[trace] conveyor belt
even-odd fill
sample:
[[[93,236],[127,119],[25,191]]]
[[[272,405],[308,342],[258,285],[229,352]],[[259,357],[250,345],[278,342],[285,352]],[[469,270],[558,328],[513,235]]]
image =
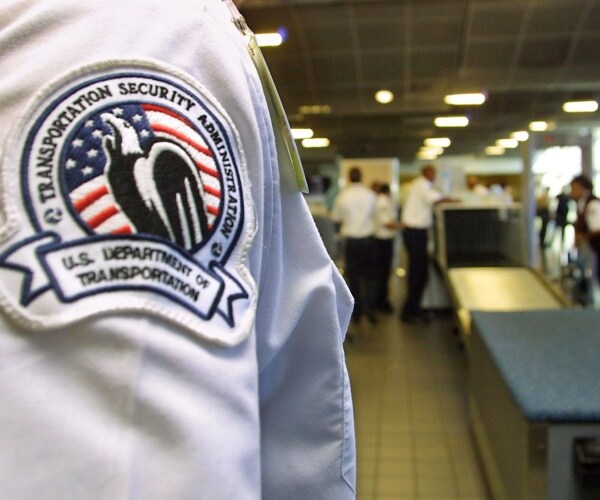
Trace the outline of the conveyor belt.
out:
[[[452,268],[447,271],[447,275],[451,293],[460,323],[463,337],[468,337],[470,333],[470,312],[475,310],[490,311],[513,311],[555,309],[559,309],[565,306],[532,270],[522,267],[472,267],[468,268]]]

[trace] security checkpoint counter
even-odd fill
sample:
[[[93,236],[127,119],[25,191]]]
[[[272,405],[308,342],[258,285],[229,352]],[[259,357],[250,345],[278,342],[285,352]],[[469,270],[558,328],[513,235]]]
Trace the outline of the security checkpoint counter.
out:
[[[460,267],[449,269],[446,274],[448,286],[458,321],[461,339],[469,352],[470,348],[471,326],[471,312],[476,310],[500,312],[511,311],[538,310],[552,310],[564,308],[566,304],[565,300],[554,291],[546,284],[538,273],[526,267]]]
[[[496,499],[539,499],[560,500],[600,498],[600,337],[600,311],[564,309],[558,310],[506,312],[472,311],[472,340],[469,373],[469,415],[474,437],[491,493]]]

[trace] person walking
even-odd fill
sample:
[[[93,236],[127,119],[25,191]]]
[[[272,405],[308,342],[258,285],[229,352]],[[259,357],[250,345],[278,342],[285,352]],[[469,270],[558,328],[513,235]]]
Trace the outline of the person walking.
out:
[[[374,242],[373,237],[376,225],[376,196],[374,192],[362,184],[362,172],[357,166],[350,168],[349,175],[350,182],[336,197],[331,215],[332,220],[339,225],[339,232],[344,244],[345,266],[348,285],[355,302],[352,318],[357,323],[364,313],[371,323],[375,323],[375,276]]]
[[[429,273],[428,252],[428,232],[433,222],[433,206],[444,199],[442,193],[434,188],[434,183],[436,176],[436,169],[434,165],[428,164],[421,169],[421,174],[413,181],[404,204],[401,217],[402,227],[402,235],[408,258],[407,283],[407,295],[400,316],[401,320],[406,323],[414,323],[423,316],[420,305],[427,282]]]

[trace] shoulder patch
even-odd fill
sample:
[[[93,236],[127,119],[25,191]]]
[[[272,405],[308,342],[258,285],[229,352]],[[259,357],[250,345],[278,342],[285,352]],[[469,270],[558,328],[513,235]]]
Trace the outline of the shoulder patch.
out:
[[[172,321],[206,339],[225,345],[235,345],[248,335],[253,323],[256,301],[256,288],[247,268],[247,254],[254,232],[255,223],[245,159],[234,123],[213,96],[203,86],[190,77],[161,64],[136,61],[107,61],[72,72],[46,88],[23,116],[2,159],[3,203],[8,222],[0,232],[0,305],[10,316],[31,329],[52,329],[100,314],[122,311],[145,312]]]

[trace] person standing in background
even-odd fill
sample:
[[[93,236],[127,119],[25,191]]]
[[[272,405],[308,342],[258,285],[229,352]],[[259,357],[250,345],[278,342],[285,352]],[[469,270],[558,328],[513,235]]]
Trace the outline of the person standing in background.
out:
[[[570,198],[565,188],[556,196],[555,221],[555,233],[558,231],[560,235],[560,248],[562,252],[564,244],[566,228],[569,223]]]
[[[444,199],[442,194],[433,187],[436,176],[436,169],[434,165],[428,164],[421,169],[421,174],[412,182],[403,207],[401,219],[402,223],[402,235],[408,258],[407,275],[407,295],[400,314],[401,320],[406,323],[414,323],[422,317],[421,302],[428,278],[429,273],[428,250],[428,232],[433,223],[433,206]]]
[[[393,311],[393,308],[389,301],[389,278],[391,273],[394,250],[394,243],[397,232],[400,226],[397,220],[397,213],[391,196],[389,183],[378,184],[378,191],[376,200],[377,214],[377,221],[375,233],[376,255],[377,268],[376,277],[375,306],[377,310],[388,313]]]
[[[364,313],[371,323],[375,323],[375,273],[374,242],[373,237],[376,225],[376,196],[374,192],[362,184],[362,172],[357,166],[350,168],[349,175],[350,182],[336,197],[331,215],[332,220],[339,225],[339,231],[344,243],[345,266],[348,285],[355,301],[354,310],[352,316],[353,321],[358,322]]]
[[[469,190],[475,195],[482,197],[489,195],[489,189],[485,185],[481,183],[479,178],[473,175],[467,176],[467,186]]]
[[[540,219],[539,243],[540,249],[545,249],[547,246],[547,230],[550,219],[550,212],[549,187],[542,187],[540,192],[536,198],[536,214]]]
[[[577,202],[577,219],[575,223],[575,244],[577,248],[581,250],[586,241],[594,254],[593,264],[593,268],[595,272],[597,284],[600,283],[600,201],[593,193],[593,184],[590,178],[584,175],[580,175],[573,178],[571,182],[571,198]]]

